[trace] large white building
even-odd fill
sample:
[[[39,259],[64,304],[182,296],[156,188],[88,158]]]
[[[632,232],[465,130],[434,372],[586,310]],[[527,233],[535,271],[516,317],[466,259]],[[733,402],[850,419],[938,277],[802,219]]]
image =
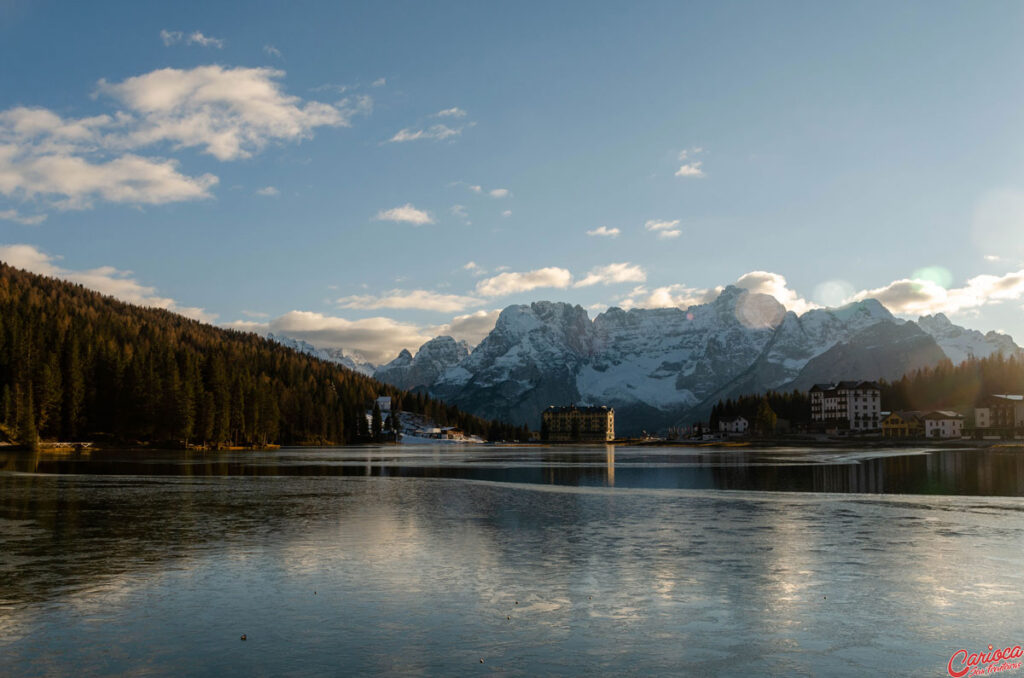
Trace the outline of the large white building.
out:
[[[827,427],[844,428],[855,431],[873,431],[881,428],[880,415],[881,408],[880,397],[880,389],[877,383],[866,381],[842,381],[835,384],[816,384],[810,390],[812,422],[821,424]]]

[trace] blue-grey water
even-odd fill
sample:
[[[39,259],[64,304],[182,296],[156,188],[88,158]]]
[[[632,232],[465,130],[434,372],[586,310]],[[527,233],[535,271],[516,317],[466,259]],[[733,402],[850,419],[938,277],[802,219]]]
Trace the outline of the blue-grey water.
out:
[[[316,449],[220,453],[130,452],[0,454],[0,675],[164,676],[283,675],[747,675],[944,675],[952,652],[1024,644],[1024,450],[741,450],[612,447],[545,449],[448,446]]]

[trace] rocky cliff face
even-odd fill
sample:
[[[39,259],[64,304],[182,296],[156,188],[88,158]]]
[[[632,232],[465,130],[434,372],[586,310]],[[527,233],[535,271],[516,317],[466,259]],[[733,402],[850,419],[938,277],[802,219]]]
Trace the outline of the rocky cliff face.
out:
[[[429,341],[421,346],[414,357],[408,350],[404,350],[392,361],[377,368],[373,374],[374,378],[406,390],[425,389],[434,384],[445,371],[466,359],[469,355],[469,350],[465,341],[458,342],[450,336],[440,336]]]
[[[976,330],[967,329],[953,324],[945,315],[941,314],[923,316],[918,319],[917,323],[920,328],[934,338],[948,358],[956,364],[970,358],[984,358],[999,352],[1007,357],[1019,354],[1021,350],[1009,336],[992,331],[984,334]]]

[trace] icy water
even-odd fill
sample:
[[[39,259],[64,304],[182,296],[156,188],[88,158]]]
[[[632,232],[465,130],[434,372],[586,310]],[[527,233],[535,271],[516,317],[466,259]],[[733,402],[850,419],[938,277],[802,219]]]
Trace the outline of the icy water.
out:
[[[870,451],[744,450],[603,447],[588,449],[448,448],[363,448],[203,454],[137,452],[0,456],[0,675],[203,675],[604,675],[785,676],[946,675],[950,656],[961,647],[973,652],[1024,644],[1024,450]]]

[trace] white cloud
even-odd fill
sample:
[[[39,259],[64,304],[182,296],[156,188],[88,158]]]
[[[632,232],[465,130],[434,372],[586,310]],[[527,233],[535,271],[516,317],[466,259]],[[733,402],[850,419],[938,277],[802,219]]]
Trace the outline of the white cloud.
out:
[[[263,51],[269,56],[280,58],[282,57],[282,53],[279,49],[272,45],[267,44],[263,46]]]
[[[502,309],[489,310],[491,311],[481,310],[470,314],[457,316],[447,324],[428,329],[435,336],[446,335],[451,336],[457,340],[464,340],[473,347],[479,344],[495,326],[497,319]]]
[[[661,239],[666,239],[675,238],[681,235],[681,230],[675,227],[679,226],[680,220],[647,220],[644,227],[649,231],[656,233],[657,237]]]
[[[382,77],[373,81],[371,84],[372,87],[376,88],[385,86],[387,82],[386,78]]]
[[[13,221],[25,225],[37,225],[46,220],[47,214],[39,214],[30,216],[24,215],[14,209],[8,210],[0,210],[0,220]]]
[[[486,270],[473,261],[468,261],[462,268],[467,271],[471,272],[472,274],[477,276],[486,274]]]
[[[185,147],[198,147],[224,161],[250,156],[272,142],[301,140],[310,137],[317,126],[348,126],[353,116],[372,112],[373,102],[369,96],[350,97],[332,105],[305,101],[285,94],[277,81],[284,72],[269,69],[204,66],[189,70],[163,69],[114,83],[100,81],[98,91],[110,95],[125,108],[112,114],[78,119],[62,117],[46,109],[18,107],[0,111],[0,195],[26,200],[42,197],[65,209],[90,207],[95,199],[132,204],[156,204],[208,198],[218,178],[211,174],[189,176],[179,171],[177,161],[163,157],[142,157],[137,149],[158,143],[170,143],[169,150]]]
[[[281,193],[276,187],[272,186],[267,186],[254,191],[258,195],[272,197],[277,196]]]
[[[103,266],[95,269],[76,271],[63,268],[57,265],[58,257],[50,255],[31,245],[22,244],[0,246],[0,259],[12,266],[35,273],[63,279],[132,304],[169,310],[203,322],[213,322],[217,316],[207,312],[202,308],[183,306],[173,299],[159,296],[155,288],[141,283],[133,277],[131,271],[122,271],[110,266]]]
[[[501,213],[503,217],[507,218],[512,216],[512,211],[508,209],[506,210],[505,210]]]
[[[415,208],[410,202],[404,205],[386,210],[379,211],[374,218],[377,220],[410,223],[416,226],[434,223],[433,219],[429,213]]]
[[[260,328],[278,335],[283,335],[307,342],[321,348],[339,348],[347,352],[357,352],[373,362],[380,363],[391,359],[405,347],[413,350],[435,336],[423,328],[411,323],[407,323],[384,317],[376,317],[354,320],[330,316],[315,312],[295,310],[276,318]]]
[[[677,220],[647,220],[645,223],[646,230],[656,233],[659,238],[664,239],[674,238],[679,236],[682,232],[677,227],[681,221]]]
[[[618,301],[618,305],[623,308],[668,308],[673,307],[684,308],[710,302],[718,295],[719,289],[707,289],[693,288],[680,284],[674,284],[660,287],[650,290],[643,286],[636,287],[624,298]]]
[[[642,308],[688,307],[711,302],[723,291],[724,287],[699,288],[691,287],[681,284],[674,284],[650,290],[642,286],[634,288],[627,296],[619,301],[619,305],[625,308],[637,307]],[[754,294],[765,294],[771,296],[788,309],[800,314],[819,306],[806,300],[789,288],[785,277],[779,274],[763,271],[753,271],[740,276],[733,284]]]
[[[647,274],[641,266],[625,263],[615,263],[604,266],[597,267],[588,272],[587,276],[577,282],[572,286],[579,288],[599,284],[608,285],[616,283],[633,282],[644,282]]]
[[[853,295],[850,302],[874,297],[893,312],[912,316],[939,313],[954,314],[1005,301],[1016,301],[1024,298],[1024,269],[999,276],[991,275],[980,275],[969,279],[963,287],[947,288],[932,280],[918,279],[901,279],[879,288],[864,290]]]
[[[461,118],[467,115],[466,111],[457,107],[453,107],[447,109],[441,110],[434,114],[434,117],[450,117]]]
[[[284,71],[268,68],[227,68],[212,64],[187,70],[167,68],[129,78],[119,83],[99,82],[99,91],[112,96],[140,118],[134,128],[126,137],[113,140],[126,147],[137,147],[166,141],[181,147],[200,147],[221,161],[249,157],[272,141],[297,141],[311,137],[314,129],[321,126],[349,126],[351,116],[366,109],[364,104],[357,103],[353,108],[348,101],[340,108],[314,101],[304,102],[298,97],[285,94],[277,81],[284,76]]]
[[[378,296],[370,295],[357,295],[340,298],[336,301],[342,308],[361,309],[412,309],[445,312],[457,312],[473,306],[481,305],[482,301],[474,297],[452,294],[444,294],[423,290],[405,290],[395,289]]]
[[[998,262],[1002,260],[1002,257],[1001,257],[997,255],[993,255],[989,254],[991,255],[984,255],[984,259],[989,262]]]
[[[564,289],[570,286],[572,276],[568,270],[556,267],[548,267],[526,272],[508,272],[480,281],[476,287],[477,293],[486,297],[500,296],[529,291],[537,288],[548,287]]]
[[[4,153],[4,149],[0,146],[0,195],[30,200],[38,197],[57,198],[55,205],[62,209],[80,209],[90,207],[96,198],[116,203],[159,205],[174,202],[210,198],[209,189],[218,183],[218,178],[212,174],[190,177],[179,173],[177,161],[145,158],[130,153],[106,162],[92,162],[80,156],[58,153],[32,156],[30,148],[27,154]]]
[[[734,284],[753,293],[766,294],[772,296],[789,310],[793,311],[799,315],[820,306],[804,299],[793,290],[789,288],[786,278],[780,274],[764,271],[753,271],[742,275]]]
[[[488,192],[491,197],[496,198],[504,198],[510,196],[510,190],[503,188],[496,188],[498,189],[493,189]]]
[[[482,193],[483,189],[480,185],[469,185],[468,187],[472,192],[477,193],[477,194]]]
[[[450,211],[452,214],[467,224],[471,223],[467,210],[465,206],[460,204],[456,204],[451,206]]]
[[[456,128],[451,128],[442,124],[438,124],[422,129],[404,128],[398,132],[391,138],[387,141],[394,143],[413,141],[426,139],[439,140],[443,140],[460,135],[462,131],[462,127]]]
[[[169,46],[183,42],[188,45],[198,45],[206,47],[215,47],[219,49],[224,47],[225,41],[205,35],[199,31],[195,31],[186,35],[181,31],[174,31],[160,30],[160,36],[165,46]]]
[[[619,228],[609,228],[606,226],[601,226],[595,229],[586,231],[587,236],[611,237],[614,238],[619,236],[621,232]]]
[[[675,176],[680,177],[704,177],[705,174],[701,168],[702,164],[702,161],[697,161],[685,164],[684,164],[675,172]]]

